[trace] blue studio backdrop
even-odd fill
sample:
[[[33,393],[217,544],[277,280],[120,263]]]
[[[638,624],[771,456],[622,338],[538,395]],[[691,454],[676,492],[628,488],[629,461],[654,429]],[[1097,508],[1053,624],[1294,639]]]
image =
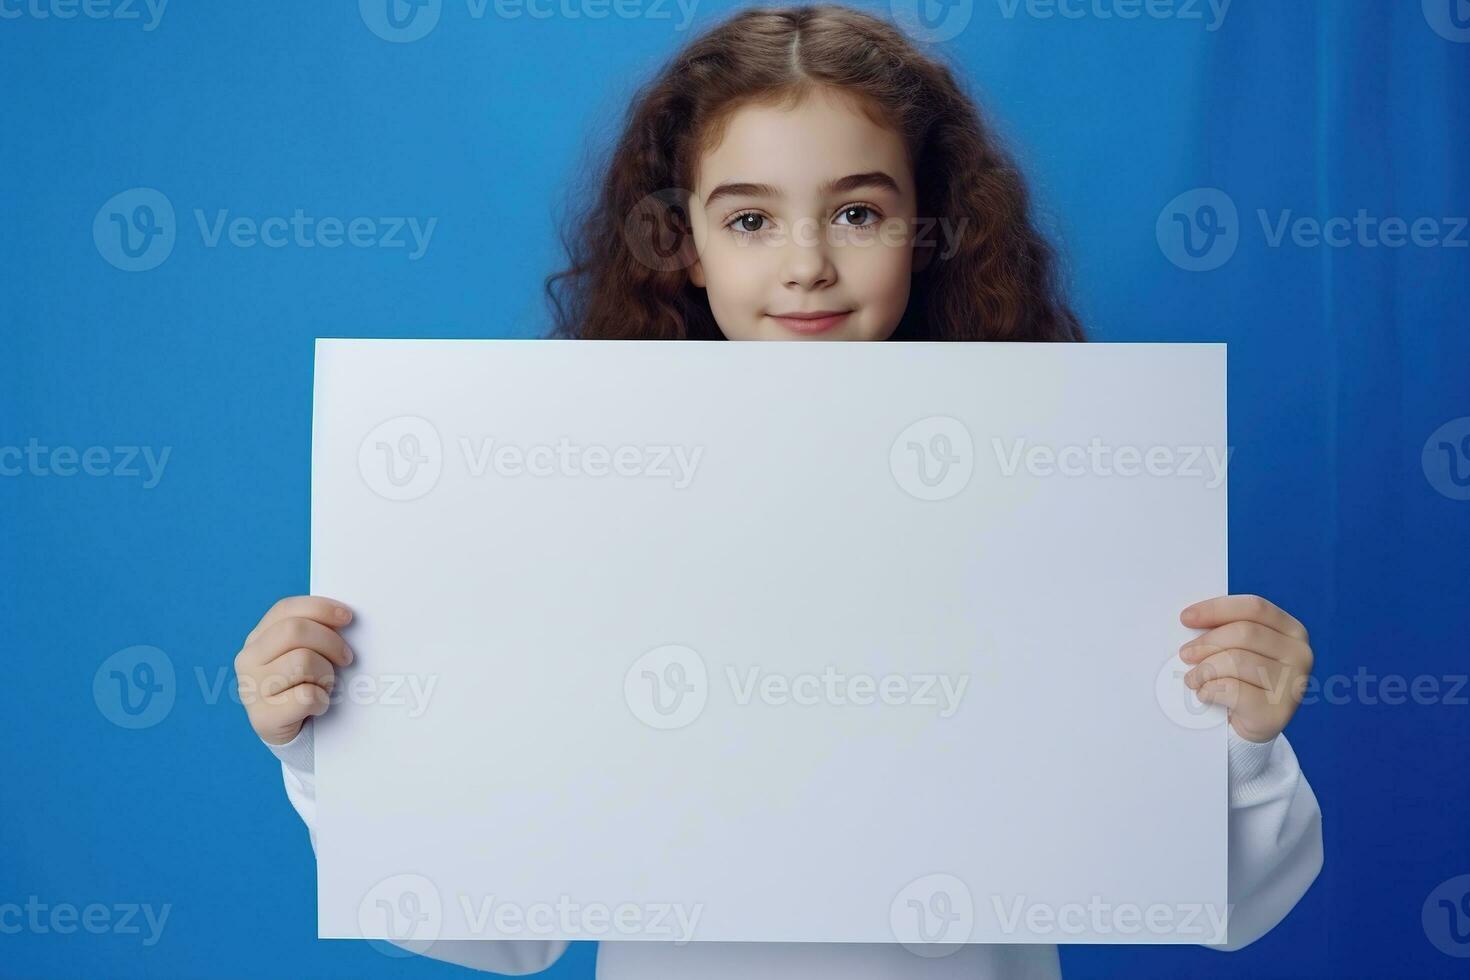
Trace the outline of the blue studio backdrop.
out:
[[[611,139],[631,92],[679,46],[732,8],[706,0],[476,2],[472,0],[203,3],[196,0],[0,0],[0,398],[0,647],[5,675],[0,739],[0,976],[451,976],[459,968],[354,942],[315,940],[314,856],[279,775],[235,700],[231,661],[247,631],[274,598],[306,591],[313,337],[536,337],[548,328],[541,281],[560,264],[556,220],[587,199],[583,161]],[[1065,256],[1068,288],[1095,341],[1228,341],[1231,591],[1266,594],[1311,628],[1319,678],[1288,732],[1324,810],[1324,872],[1287,921],[1250,948],[1230,955],[1195,947],[1064,947],[1067,977],[1463,976],[1470,950],[1470,712],[1463,683],[1470,663],[1470,2],[1460,0],[961,0],[923,8],[928,47],[956,66],[1029,175],[1040,219]],[[120,702],[105,665],[149,647],[151,702]],[[590,978],[597,948],[580,943],[549,975]],[[27,906],[73,908],[71,919],[26,915]],[[892,19],[901,1],[859,5]]]

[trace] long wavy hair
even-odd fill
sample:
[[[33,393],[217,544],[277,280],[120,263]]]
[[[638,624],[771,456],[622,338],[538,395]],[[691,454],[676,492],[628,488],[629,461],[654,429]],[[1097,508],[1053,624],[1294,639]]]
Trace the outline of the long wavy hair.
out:
[[[842,6],[824,4],[743,10],[694,39],[638,91],[627,111],[620,137],[601,169],[600,187],[583,214],[560,233],[570,265],[546,278],[545,288],[554,313],[551,337],[593,339],[723,339],[703,290],[690,282],[684,257],[693,249],[687,198],[701,154],[717,146],[725,123],[742,105],[790,105],[816,86],[835,87],[852,96],[878,122],[902,136],[915,169],[919,215],[939,217],[951,237],[914,276],[907,309],[891,340],[1082,341],[1085,332],[1058,290],[1053,251],[1031,222],[1025,182],[946,66],[920,53],[897,28],[873,16]]]

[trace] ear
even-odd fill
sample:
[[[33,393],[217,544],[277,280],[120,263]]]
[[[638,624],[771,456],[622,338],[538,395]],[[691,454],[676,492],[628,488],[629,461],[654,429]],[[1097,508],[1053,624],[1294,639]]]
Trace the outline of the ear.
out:
[[[684,265],[687,270],[690,282],[698,288],[705,288],[706,282],[701,262],[696,251],[692,233],[684,236],[683,242],[681,246],[681,258]]]

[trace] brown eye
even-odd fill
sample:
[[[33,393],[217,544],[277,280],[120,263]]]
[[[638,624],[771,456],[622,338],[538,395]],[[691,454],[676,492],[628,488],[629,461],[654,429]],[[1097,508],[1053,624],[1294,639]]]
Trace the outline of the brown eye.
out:
[[[861,219],[871,216],[876,219],[876,215],[873,209],[866,206],[858,205],[846,208],[842,213],[843,217],[852,219],[849,223],[855,226],[863,226],[870,223]],[[853,219],[854,214],[858,217]]]

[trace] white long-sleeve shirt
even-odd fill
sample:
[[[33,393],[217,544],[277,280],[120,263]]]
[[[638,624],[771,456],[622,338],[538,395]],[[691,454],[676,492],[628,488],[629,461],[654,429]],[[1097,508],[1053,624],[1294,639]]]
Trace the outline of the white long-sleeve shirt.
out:
[[[740,980],[754,976],[780,980],[832,975],[858,980],[958,980],[1055,980],[1061,976],[1057,946],[1045,944],[969,944],[944,957],[921,957],[897,944],[729,943],[601,942],[595,977],[604,980]],[[1229,793],[1228,942],[1211,948],[1235,950],[1263,936],[1289,912],[1318,875],[1323,859],[1320,807],[1284,734],[1264,744],[1243,740],[1229,731]],[[568,942],[539,940],[438,940],[418,952],[435,959],[502,974],[528,974],[546,969],[560,958]],[[269,748],[281,761],[288,798],[307,826],[314,852],[316,847],[316,808],[312,719],[291,742]]]

